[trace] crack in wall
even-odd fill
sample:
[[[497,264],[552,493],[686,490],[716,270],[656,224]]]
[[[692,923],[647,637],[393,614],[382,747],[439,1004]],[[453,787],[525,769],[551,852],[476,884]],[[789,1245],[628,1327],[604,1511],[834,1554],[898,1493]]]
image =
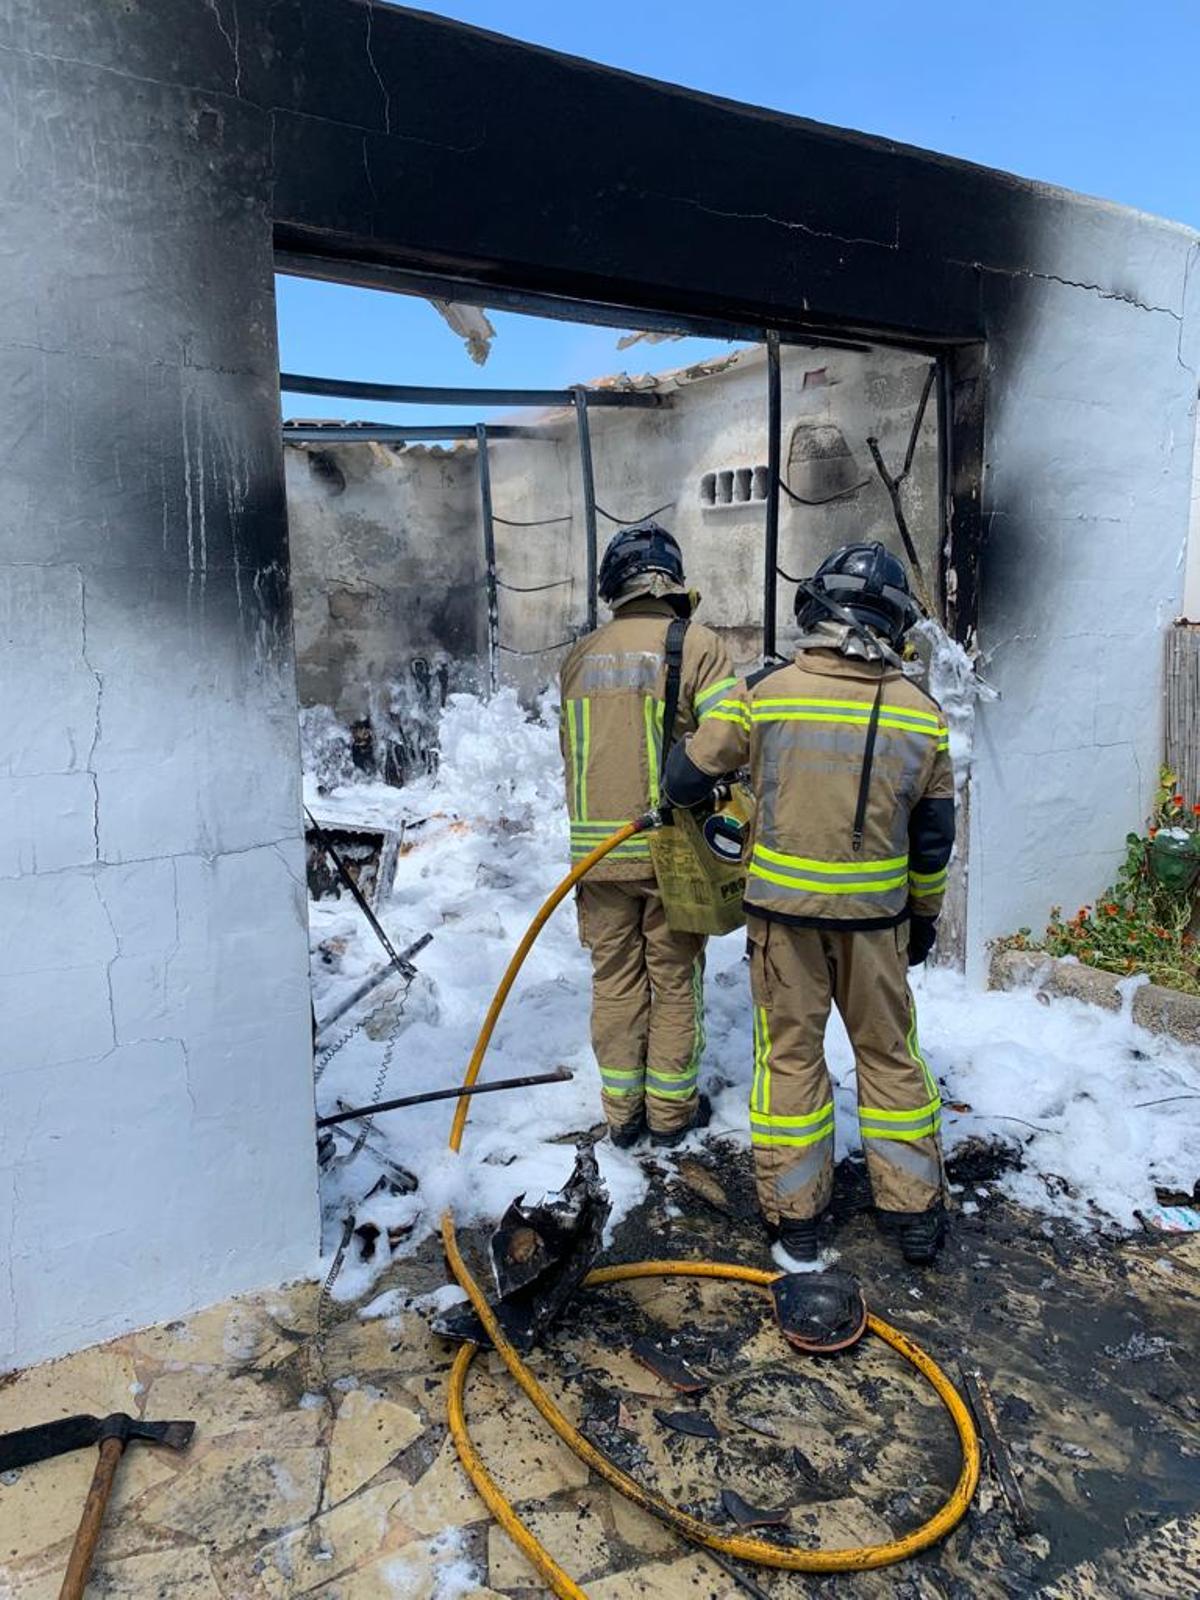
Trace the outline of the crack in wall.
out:
[[[1042,272],[1027,268],[1009,268],[990,265],[977,260],[969,260],[958,258],[947,258],[950,264],[971,269],[977,272],[1012,278],[1020,278],[1055,283],[1093,293],[1101,299],[1121,302],[1146,312],[1166,315],[1182,325],[1183,314],[1169,307],[1143,302],[1133,295],[1106,289],[1101,285],[1081,280],[1072,280],[1057,274]]]
[[[206,7],[215,18],[217,26],[229,49],[234,63],[235,74],[233,92],[236,98],[241,99],[240,23],[236,0],[232,7],[235,31],[231,34],[225,23],[217,0],[205,0]]]
[[[373,53],[373,43],[372,36],[374,12],[374,0],[368,0],[366,11],[366,55],[383,97],[384,122],[386,134],[391,134],[390,110],[391,104],[390,94],[379,71]]]
[[[1197,375],[1197,369],[1185,361],[1183,355],[1183,342],[1188,291],[1193,262],[1200,253],[1200,241],[1196,241],[1188,251],[1185,258],[1183,282],[1180,301],[1182,313],[1179,318],[1176,356],[1179,366],[1195,379]]]
[[[101,860],[100,825],[100,800],[98,778],[95,766],[96,753],[102,736],[102,712],[104,685],[103,676],[93,664],[89,655],[89,638],[86,583],[83,567],[76,565],[80,589],[81,635],[81,659],[95,681],[97,690],[93,733],[85,768],[92,778],[93,792],[93,832],[94,858],[97,863]]]
[[[895,252],[900,249],[900,215],[896,212],[893,242],[873,238],[841,235],[835,231],[825,230],[796,219],[785,219],[766,212],[741,212],[724,210],[687,196],[648,194],[644,197],[674,204],[688,206],[712,216],[740,221],[764,221],[789,231],[798,231],[812,237],[826,239],[849,245],[863,245]]]

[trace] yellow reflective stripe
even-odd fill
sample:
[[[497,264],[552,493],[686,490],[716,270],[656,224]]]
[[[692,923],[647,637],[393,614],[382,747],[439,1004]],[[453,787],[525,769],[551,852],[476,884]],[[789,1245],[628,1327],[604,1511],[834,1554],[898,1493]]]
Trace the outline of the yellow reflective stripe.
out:
[[[726,690],[734,686],[738,680],[734,677],[727,677],[709,685],[696,695],[693,701],[693,713],[698,721],[705,716],[718,697]]]
[[[919,1045],[917,1029],[917,1017],[915,1002],[910,995],[910,1025],[906,1040],[906,1046],[912,1059],[920,1066],[931,1100],[937,1100],[940,1108],[940,1092],[921,1050]]]
[[[867,728],[871,721],[869,711],[862,716],[843,713],[815,711],[781,711],[760,714],[756,709],[751,715],[752,723],[760,725],[784,722],[807,722],[843,725]],[[876,725],[880,727],[918,734],[924,737],[937,737],[937,729],[881,714]]]
[[[581,780],[580,795],[580,802],[577,808],[580,819],[586,819],[588,814],[588,772],[590,760],[590,700],[585,698],[581,701],[582,745],[580,763],[580,776]]]
[[[834,1102],[829,1100],[815,1112],[803,1114],[783,1115],[773,1115],[751,1111],[751,1123],[756,1126],[782,1128],[786,1127],[801,1128],[810,1128],[833,1117],[834,1113]]]
[[[572,798],[576,820],[587,819],[587,771],[590,754],[590,701],[585,698],[567,702],[566,708],[568,739],[571,758],[572,782]]]
[[[873,702],[860,700],[834,699],[815,697],[765,697],[754,701],[754,707],[773,707],[782,708],[793,707],[829,710],[847,710],[859,712],[869,718]],[[931,726],[936,730],[943,728],[942,720],[938,713],[925,711],[884,702],[880,706],[881,714],[892,715]]]
[[[750,727],[750,720],[743,711],[735,714],[716,709],[705,714],[703,720],[720,720],[728,722],[740,727],[748,732]]]
[[[657,807],[659,798],[659,769],[661,757],[663,704],[648,696],[643,699],[643,708],[649,781],[649,795],[651,808]]]
[[[771,1086],[771,1041],[766,1008],[754,1007],[755,1071],[751,1094],[751,1115],[769,1113]]]
[[[913,885],[927,887],[937,887],[945,884],[948,869],[944,868],[931,873],[921,873],[909,869],[909,880]]]
[[[828,1126],[821,1130],[810,1134],[800,1135],[762,1134],[751,1128],[751,1145],[759,1147],[786,1147],[797,1148],[809,1146],[833,1137],[835,1127],[831,1121]]]
[[[859,1110],[860,1117],[867,1117],[886,1122],[915,1122],[919,1120],[927,1120],[941,1110],[942,1103],[939,1095],[935,1094],[934,1098],[922,1106],[912,1110],[886,1110],[860,1105]]]
[[[830,874],[860,874],[876,872],[887,872],[907,866],[909,857],[905,855],[885,859],[854,862],[837,862],[788,855],[761,844],[756,844],[754,854],[778,865]]]
[[[940,1130],[940,1116],[934,1118],[924,1127],[911,1130],[892,1130],[886,1131],[879,1129],[861,1128],[860,1133],[864,1139],[869,1138],[910,1142],[931,1136]]]
[[[906,885],[908,879],[904,876],[849,883],[836,883],[781,875],[751,862],[748,875],[786,888],[824,895],[881,894]]]
[[[693,962],[692,984],[694,1013],[693,1018],[693,1052],[689,1064],[689,1070],[694,1073],[697,1069],[707,1043],[704,1012],[703,971],[702,962],[698,959]]]

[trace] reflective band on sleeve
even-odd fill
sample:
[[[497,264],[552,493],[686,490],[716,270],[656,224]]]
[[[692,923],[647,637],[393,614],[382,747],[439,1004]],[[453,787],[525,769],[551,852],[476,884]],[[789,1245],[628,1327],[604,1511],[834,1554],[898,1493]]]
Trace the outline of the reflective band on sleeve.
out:
[[[920,873],[910,870],[908,876],[910,887],[919,894],[934,894],[944,890],[947,882],[947,869],[944,868],[937,872],[929,873]]]
[[[716,706],[705,713],[705,720],[711,719],[727,721],[743,728],[749,733],[751,722],[750,715],[746,707],[739,701],[725,699],[718,702]]]
[[[711,714],[724,691],[734,686],[738,680],[733,677],[727,677],[708,686],[693,700],[693,712],[696,720],[699,721]]]

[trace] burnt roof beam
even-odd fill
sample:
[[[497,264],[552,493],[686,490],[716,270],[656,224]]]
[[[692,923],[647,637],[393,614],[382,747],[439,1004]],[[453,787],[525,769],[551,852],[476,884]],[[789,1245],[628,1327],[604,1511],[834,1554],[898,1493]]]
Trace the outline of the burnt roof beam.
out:
[[[475,440],[477,436],[477,424],[443,424],[439,425],[332,422],[283,421],[282,438],[291,443],[331,443],[364,442],[396,443]],[[488,423],[487,428],[490,439],[525,439],[553,441],[556,436],[548,429],[529,426]]]
[[[281,392],[401,404],[461,405],[516,407],[575,407],[575,389],[461,388],[385,384],[284,373],[280,375]],[[667,397],[656,392],[587,388],[588,406],[654,408],[667,404]]]

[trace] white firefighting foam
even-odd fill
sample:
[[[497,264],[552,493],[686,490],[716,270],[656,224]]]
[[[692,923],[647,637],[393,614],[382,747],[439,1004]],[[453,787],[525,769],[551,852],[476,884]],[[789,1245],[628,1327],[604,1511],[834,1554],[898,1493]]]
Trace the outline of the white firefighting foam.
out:
[[[535,910],[568,868],[569,853],[554,705],[532,720],[507,690],[486,705],[474,696],[453,695],[443,717],[441,772],[404,790],[361,784],[308,800],[324,815],[409,829],[383,922],[398,949],[430,929],[435,939],[418,957],[421,975],[408,996],[382,1098],[450,1086],[459,1082],[491,993]],[[1044,1005],[1032,992],[976,993],[955,973],[935,969],[914,974],[922,1043],[947,1105],[943,1127],[948,1148],[969,1136],[995,1137],[1019,1148],[1024,1166],[998,1180],[998,1187],[1035,1211],[1092,1226],[1134,1225],[1134,1211],[1154,1205],[1154,1184],[1191,1189],[1200,1151],[1200,1054],[1149,1035],[1129,1019],[1062,998]],[[575,1072],[574,1082],[480,1097],[473,1102],[464,1158],[445,1151],[454,1101],[394,1112],[379,1119],[361,1156],[323,1175],[326,1254],[336,1248],[345,1214],[405,1233],[399,1254],[431,1234],[447,1202],[466,1220],[496,1218],[514,1196],[558,1189],[572,1168],[573,1146],[555,1141],[600,1121],[599,1081],[588,1043],[589,970],[569,902],[556,913],[535,945],[503,1014],[485,1065],[485,1079],[545,1072],[562,1063]],[[707,986],[708,1041],[701,1082],[714,1097],[713,1133],[748,1144],[746,1107],[753,1053],[743,940],[736,934],[710,943]],[[310,906],[316,1012],[322,1017],[382,958],[373,936],[355,909],[343,901]],[[331,1060],[317,1085],[318,1110],[370,1101],[386,1046],[362,1031]],[[826,1042],[838,1113],[837,1155],[857,1145],[852,1056],[836,1016]],[[613,1200],[614,1224],[646,1190],[640,1159],[601,1142],[596,1152]],[[337,1285],[338,1298],[357,1297],[392,1258],[384,1248],[367,1264],[352,1246]],[[419,1177],[416,1195],[363,1197],[385,1170],[381,1153]],[[320,951],[331,939],[336,944],[332,967]]]

